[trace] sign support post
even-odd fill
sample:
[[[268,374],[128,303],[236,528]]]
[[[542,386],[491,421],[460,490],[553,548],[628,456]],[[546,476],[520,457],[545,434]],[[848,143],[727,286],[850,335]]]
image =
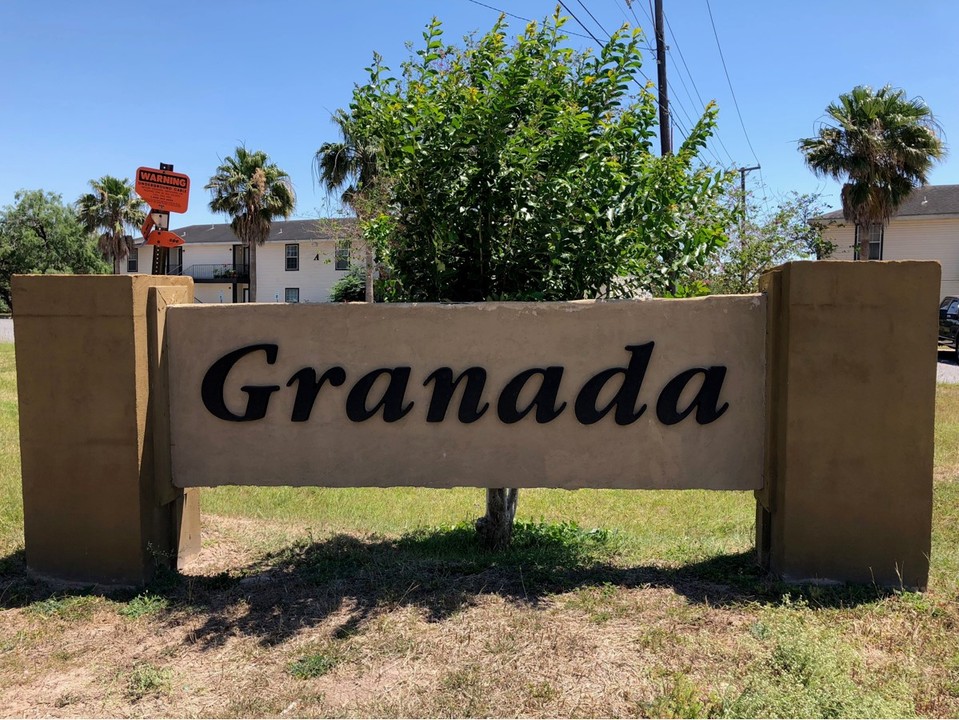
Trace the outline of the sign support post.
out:
[[[135,190],[150,206],[150,211],[141,229],[146,244],[154,246],[152,270],[153,275],[166,275],[170,247],[178,247],[184,244],[183,239],[169,231],[169,212],[185,213],[188,209],[190,181],[188,176],[173,172],[173,164],[160,163],[160,170],[142,167],[137,169]]]

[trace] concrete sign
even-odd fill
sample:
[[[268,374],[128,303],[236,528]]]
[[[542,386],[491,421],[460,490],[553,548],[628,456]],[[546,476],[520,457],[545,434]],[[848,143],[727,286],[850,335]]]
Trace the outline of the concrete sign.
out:
[[[931,545],[939,264],[908,262],[792,262],[763,275],[760,295],[641,302],[429,305],[189,305],[195,293],[191,278],[167,276],[14,276],[13,284],[26,564],[32,572],[74,582],[143,585],[163,566],[181,566],[200,548],[199,486],[252,485],[755,489],[757,558],[761,566],[789,582],[849,582],[894,588],[927,586]]]
[[[766,300],[761,295],[677,301],[662,300],[597,303],[501,303],[450,305],[282,305],[170,306],[166,321],[170,376],[170,422],[173,484],[179,487],[242,485],[554,487],[755,489],[762,487],[763,470]]]

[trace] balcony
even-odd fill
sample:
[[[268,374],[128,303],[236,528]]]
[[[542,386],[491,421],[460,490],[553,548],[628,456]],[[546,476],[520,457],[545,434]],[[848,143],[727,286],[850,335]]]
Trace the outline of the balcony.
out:
[[[192,277],[196,283],[227,283],[232,284],[249,282],[249,266],[244,264],[194,264],[183,270],[182,274]]]

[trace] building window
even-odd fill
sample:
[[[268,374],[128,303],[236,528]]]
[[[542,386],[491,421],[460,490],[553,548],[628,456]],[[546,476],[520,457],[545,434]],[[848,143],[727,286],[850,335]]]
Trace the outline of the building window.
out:
[[[867,260],[882,260],[882,249],[884,233],[884,225],[879,223],[874,223],[869,227],[867,240],[868,244]],[[860,249],[864,245],[859,241],[862,234],[862,227],[856,226],[856,259],[860,259]]]
[[[286,265],[285,269],[288,271],[297,271],[299,268],[299,245],[295,243],[293,244],[286,244],[285,249],[285,259]]]
[[[285,288],[285,303],[299,303],[299,288]]]
[[[138,273],[138,251],[134,244],[131,236],[126,236],[124,239],[126,243],[128,252],[127,257],[127,273]]]
[[[340,271],[346,271],[350,269],[350,248],[348,244],[344,243],[337,243],[335,250],[335,270]]]

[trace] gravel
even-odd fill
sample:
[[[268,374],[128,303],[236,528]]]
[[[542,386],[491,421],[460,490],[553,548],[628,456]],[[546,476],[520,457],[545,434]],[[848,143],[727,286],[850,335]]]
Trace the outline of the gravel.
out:
[[[940,350],[938,355],[937,372],[937,381],[941,383],[959,384],[959,363],[957,363],[954,350]]]

